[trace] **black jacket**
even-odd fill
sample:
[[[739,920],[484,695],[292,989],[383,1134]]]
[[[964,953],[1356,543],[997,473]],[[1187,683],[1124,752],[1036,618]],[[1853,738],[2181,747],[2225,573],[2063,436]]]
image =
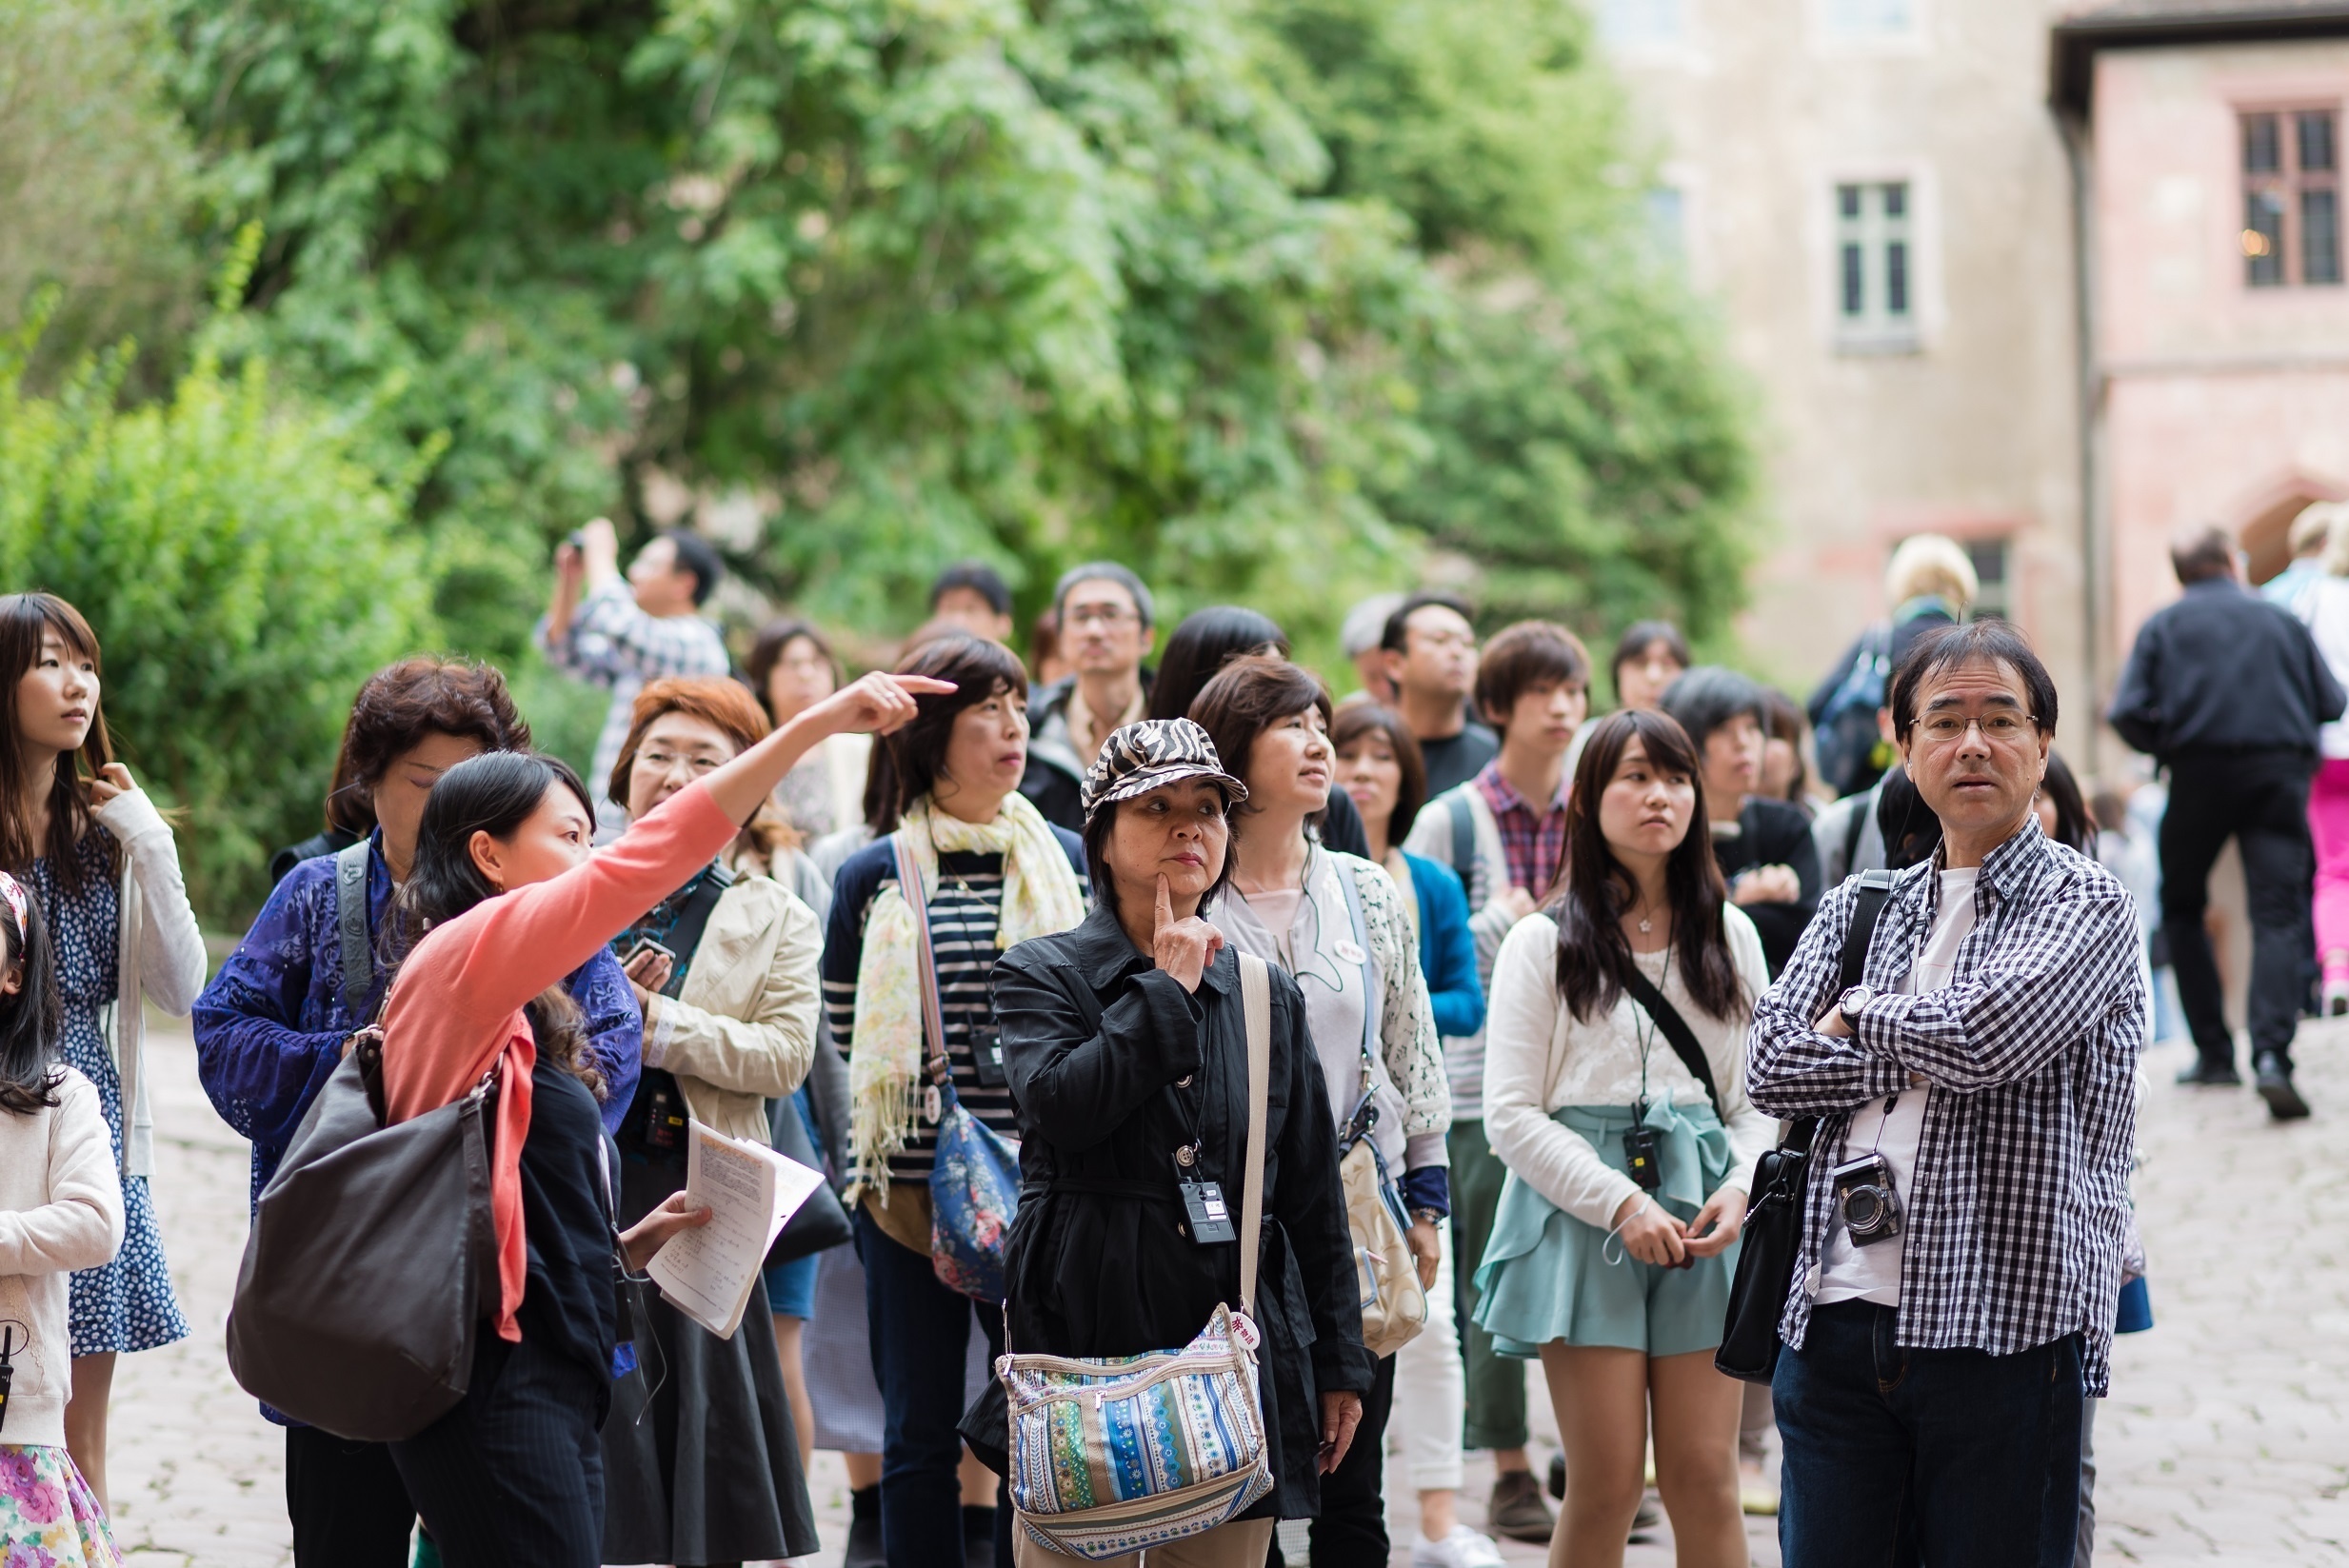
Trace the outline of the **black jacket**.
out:
[[[1008,1240],[1007,1348],[1088,1358],[1126,1356],[1187,1344],[1219,1303],[1239,1303],[1237,1245],[1198,1245],[1182,1233],[1174,1151],[1198,1138],[1204,1179],[1221,1182],[1236,1226],[1241,1209],[1247,1120],[1245,1032],[1236,957],[1229,947],[1218,955],[1196,993],[1187,993],[1132,944],[1105,903],[1074,930],[1020,943],[996,963],[995,1007],[1022,1135],[1023,1197]],[[1255,1319],[1264,1336],[1259,1357],[1276,1489],[1245,1517],[1308,1517],[1318,1512],[1319,1393],[1369,1389],[1374,1363],[1362,1342],[1360,1301],[1338,1169],[1335,1122],[1294,981],[1277,966],[1271,973],[1272,1042],[1264,1215]]]
[[[2165,762],[2180,754],[2290,750],[2317,757],[2319,725],[2342,716],[2346,700],[2307,629],[2297,618],[2226,577],[2188,584],[2181,598],[2150,617],[2140,629],[2114,697],[2108,722],[2129,745]]]
[[[1763,947],[1768,974],[1775,980],[1793,954],[1820,902],[1821,878],[1819,859],[1809,819],[1794,804],[1762,797],[1748,797],[1736,823],[1737,834],[1716,834],[1713,846],[1723,878],[1732,880],[1742,871],[1762,865],[1785,863],[1797,873],[1802,896],[1795,902],[1769,902],[1741,906],[1756,926]]]

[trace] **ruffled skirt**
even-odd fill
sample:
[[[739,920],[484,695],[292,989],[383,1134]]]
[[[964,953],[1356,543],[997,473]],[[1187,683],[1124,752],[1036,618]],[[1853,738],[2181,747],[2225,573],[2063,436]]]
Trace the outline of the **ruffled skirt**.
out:
[[[122,1558],[114,1544],[108,1518],[64,1446],[0,1443],[0,1563],[38,1565],[42,1568],[120,1568]]]

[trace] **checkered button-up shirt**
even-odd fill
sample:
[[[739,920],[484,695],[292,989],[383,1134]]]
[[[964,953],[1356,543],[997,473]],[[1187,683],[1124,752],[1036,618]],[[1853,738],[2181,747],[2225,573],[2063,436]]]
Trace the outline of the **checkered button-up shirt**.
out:
[[[1524,888],[1538,903],[1547,896],[1563,858],[1568,782],[1562,779],[1556,795],[1545,810],[1538,810],[1503,777],[1497,761],[1486,764],[1472,781],[1492,811],[1499,832],[1511,885]]]
[[[537,637],[551,665],[580,679],[612,688],[612,700],[597,743],[588,784],[598,796],[628,734],[634,699],[647,682],[670,676],[725,676],[729,670],[727,652],[715,625],[697,615],[657,617],[640,608],[627,581],[616,578],[587,594],[574,612],[566,637],[549,638],[547,622],[540,621]],[[608,802],[599,807],[600,821]]]
[[[1879,992],[1846,1041],[1812,1029],[1834,999],[1857,883],[1849,881],[1827,897],[1782,975],[1757,1005],[1749,1047],[1748,1088],[1753,1104],[1778,1117],[1821,1117],[1809,1172],[1800,1262],[1781,1327],[1785,1343],[1801,1348],[1821,1277],[1822,1244],[1835,1219],[1828,1170],[1841,1160],[1852,1112],[1908,1085],[1912,1072],[1932,1083],[1911,1191],[1901,1194],[1908,1213],[1896,1338],[1902,1345],[2013,1354],[2077,1331],[2083,1335],[2088,1393],[2105,1393],[2119,1282],[2135,1114],[2134,1074],[2149,1008],[2132,898],[2097,862],[2049,841],[2029,817],[2021,831],[1986,857],[1975,890],[1977,925],[1961,945],[1947,987],[1912,995],[1896,990],[1916,964],[1937,915],[1940,860],[1906,871],[1885,903],[1864,967],[1864,982]]]

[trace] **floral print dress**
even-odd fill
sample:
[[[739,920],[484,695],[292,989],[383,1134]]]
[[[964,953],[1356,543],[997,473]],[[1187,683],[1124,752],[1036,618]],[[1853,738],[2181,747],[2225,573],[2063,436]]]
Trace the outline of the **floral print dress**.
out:
[[[0,1568],[120,1568],[121,1560],[106,1515],[66,1449],[48,1445],[0,1444]]]
[[[96,826],[74,848],[81,884],[69,892],[47,858],[33,862],[28,877],[50,929],[64,1016],[60,1054],[97,1087],[118,1162],[122,1154],[126,1117],[120,1075],[106,1042],[100,1015],[118,997],[119,889],[111,834]],[[72,1355],[142,1351],[184,1339],[189,1331],[173,1294],[147,1178],[124,1176],[122,1182],[126,1221],[124,1244],[111,1263],[71,1275],[70,1340]]]

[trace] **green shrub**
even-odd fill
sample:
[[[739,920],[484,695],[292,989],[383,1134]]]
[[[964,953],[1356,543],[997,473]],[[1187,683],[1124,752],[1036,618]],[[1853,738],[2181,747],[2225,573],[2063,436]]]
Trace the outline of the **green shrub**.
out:
[[[272,394],[265,363],[252,361],[232,376],[201,350],[166,403],[125,407],[119,387],[129,347],[81,362],[54,398],[29,394],[22,383],[42,313],[0,355],[0,586],[51,590],[78,605],[103,643],[103,708],[125,762],[163,804],[182,807],[181,854],[196,906],[213,921],[249,915],[267,892],[266,857],[272,848],[318,829],[323,793],[350,696],[371,668],[431,641],[422,570],[403,534],[409,479],[378,473],[355,458],[351,428],[311,406]]]

